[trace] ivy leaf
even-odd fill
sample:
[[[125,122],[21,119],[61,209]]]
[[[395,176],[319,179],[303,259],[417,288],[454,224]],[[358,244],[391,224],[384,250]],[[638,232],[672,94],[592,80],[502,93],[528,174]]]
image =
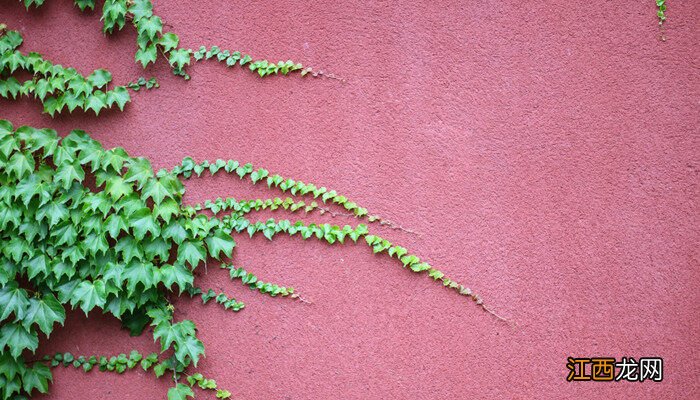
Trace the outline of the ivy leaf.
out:
[[[15,77],[10,77],[6,80],[0,80],[0,96],[8,98],[11,96],[15,100],[20,91],[21,87],[20,83]]]
[[[33,390],[36,390],[41,393],[47,393],[48,391],[49,382],[53,382],[52,378],[52,374],[48,366],[47,366],[42,363],[34,363],[31,368],[25,368],[22,375],[23,390],[27,393],[31,395]]]
[[[128,183],[122,178],[118,176],[114,176],[107,179],[105,189],[112,199],[112,200],[116,201],[121,198],[130,194],[133,193],[132,184]]]
[[[145,200],[151,197],[156,205],[161,203],[165,197],[173,197],[172,186],[168,180],[163,178],[159,179],[152,178],[147,180],[144,186],[142,193],[142,198]]]
[[[194,394],[191,388],[184,384],[178,383],[176,386],[169,389],[167,395],[168,400],[187,400],[187,397],[191,397],[194,398]]]
[[[130,101],[130,96],[126,87],[122,86],[117,86],[112,90],[107,92],[107,103],[110,108],[113,104],[117,104],[118,108],[123,111],[125,104]]]
[[[101,280],[97,280],[93,282],[83,281],[74,290],[70,299],[70,303],[74,308],[77,303],[87,316],[88,312],[96,306],[102,308],[106,302],[105,283]]]
[[[17,282],[12,281],[0,290],[0,305],[3,313],[0,316],[0,321],[2,321],[9,317],[10,313],[15,313],[15,320],[23,320],[25,317],[25,312],[29,304],[26,290],[18,287]]]
[[[173,33],[169,32],[164,34],[163,34],[159,40],[159,43],[163,48],[166,53],[178,47],[179,41],[179,37]]]
[[[157,56],[157,49],[155,44],[152,43],[144,48],[140,48],[136,51],[135,56],[135,61],[140,62],[143,68],[145,68],[151,63],[155,63]]]
[[[172,245],[172,242],[164,240],[162,237],[157,237],[150,240],[146,240],[143,246],[145,254],[148,259],[153,260],[157,258],[161,260],[168,260],[170,253],[170,249]]]
[[[87,78],[87,82],[97,89],[101,88],[109,83],[112,79],[112,74],[108,70],[102,69],[97,69],[90,74]]]
[[[84,95],[76,94],[67,91],[64,95],[64,102],[69,111],[70,112],[74,111],[78,106],[82,106],[85,102]]]
[[[128,282],[127,288],[130,293],[134,293],[137,284],[141,283],[145,289],[147,289],[155,285],[157,281],[153,264],[136,260],[132,260],[123,272],[123,276]]]
[[[204,246],[200,242],[184,241],[178,248],[177,260],[180,263],[188,262],[192,269],[196,268],[198,264],[206,258],[206,252]]]
[[[218,260],[222,251],[225,256],[231,258],[233,249],[235,246],[235,242],[233,238],[228,234],[223,231],[219,230],[211,236],[207,237],[206,241],[209,253],[212,257]]]
[[[136,22],[137,30],[140,35],[143,35],[151,40],[154,40],[158,34],[162,33],[162,21],[160,17],[156,16],[147,17],[141,18]]]
[[[85,11],[88,7],[89,8],[94,11],[95,4],[95,0],[74,0],[76,6],[78,6],[81,11]]]
[[[186,335],[184,339],[178,342],[176,348],[175,355],[176,359],[182,363],[185,363],[188,357],[192,360],[194,367],[196,367],[199,360],[200,356],[204,354],[204,346],[202,342],[193,335]]]
[[[84,171],[78,162],[74,162],[70,163],[63,163],[59,165],[54,176],[55,183],[62,183],[61,188],[68,190],[71,186],[74,181],[82,182],[85,177]]]
[[[30,325],[34,323],[38,325],[40,330],[48,337],[53,329],[54,322],[63,325],[66,316],[64,308],[54,295],[49,293],[44,295],[41,299],[32,298],[30,301],[31,304],[23,321],[25,328],[29,329]]]
[[[134,22],[138,22],[141,18],[148,17],[152,16],[152,2],[149,0],[133,0],[130,4],[128,11],[133,15]],[[89,1],[95,1],[91,0]]]
[[[177,264],[173,265],[167,264],[160,268],[162,279],[162,281],[169,290],[173,284],[177,284],[180,294],[188,285],[192,285],[194,280],[192,273],[181,264]]]
[[[98,90],[93,93],[89,95],[86,99],[85,109],[92,109],[96,115],[99,115],[100,110],[107,107],[107,98],[104,92]]]
[[[3,351],[7,347],[10,353],[15,359],[20,357],[21,354],[26,348],[34,352],[38,346],[38,335],[34,332],[25,328],[20,323],[7,323],[0,330],[0,351]]]
[[[190,55],[188,50],[184,49],[179,49],[169,52],[169,61],[170,65],[179,69],[180,69],[186,65],[189,65],[191,61]]]
[[[116,239],[119,235],[120,232],[128,232],[128,228],[125,221],[124,217],[120,214],[114,213],[109,216],[106,221],[105,226],[107,231],[113,239]]]
[[[40,274],[42,275],[42,278],[46,278],[49,272],[47,266],[47,258],[44,254],[40,254],[27,261],[26,265],[28,272],[28,278],[33,279]]]
[[[182,244],[187,237],[187,232],[179,220],[172,220],[169,224],[162,232],[163,239],[171,239],[178,245]]]
[[[12,174],[14,173],[15,177],[20,181],[25,175],[34,171],[35,165],[34,159],[32,158],[30,154],[20,153],[15,153],[6,164],[6,169],[8,173]]]
[[[153,177],[153,170],[151,165],[150,160],[140,157],[128,159],[127,167],[127,171],[124,177],[125,177],[126,182],[138,182],[137,188],[140,190],[143,186],[149,179]]]
[[[193,322],[188,320],[186,320],[172,324],[168,321],[163,321],[155,327],[153,334],[155,340],[160,340],[162,352],[168,349],[174,343],[176,344],[183,341],[186,337],[195,335],[195,326]]]
[[[165,223],[169,223],[172,217],[179,214],[180,210],[180,205],[175,200],[171,199],[166,199],[161,203],[155,206],[154,207],[154,215],[161,218]]]
[[[142,240],[145,236],[147,232],[154,236],[160,235],[160,227],[156,222],[149,208],[143,207],[133,213],[130,217],[129,222],[134,234],[135,240]]]

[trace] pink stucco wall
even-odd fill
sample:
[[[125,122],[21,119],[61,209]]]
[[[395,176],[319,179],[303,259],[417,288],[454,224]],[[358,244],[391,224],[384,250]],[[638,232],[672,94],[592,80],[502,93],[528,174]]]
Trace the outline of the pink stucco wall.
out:
[[[172,76],[162,62],[144,73],[133,61],[135,33],[130,28],[109,39],[100,34],[99,15],[82,15],[66,1],[50,1],[41,9],[28,12],[16,1],[2,0],[1,20],[25,35],[24,51],[39,51],[52,60],[87,73],[96,68],[109,67],[119,84],[143,75],[159,77],[161,89],[137,93],[125,113],[111,112],[97,118],[80,113],[50,119],[34,101],[0,102],[0,119],[61,130],[84,128],[107,146],[124,146],[131,154],[149,157],[156,167],[171,167],[188,154],[198,159],[236,158],[287,176],[332,187],[375,212],[417,232],[381,231],[476,290],[515,326],[497,321],[466,300],[400,268],[386,257],[373,256],[365,246],[330,247],[313,241],[237,237],[235,262],[269,280],[296,287],[312,304],[263,297],[229,281],[223,271],[210,266],[201,285],[224,290],[248,304],[238,315],[214,306],[179,300],[177,317],[195,320],[208,353],[201,370],[242,399],[342,399],[590,398],[700,398],[698,226],[699,96],[698,1],[670,1],[665,43],[660,40],[653,2],[523,1],[239,2],[156,2],[156,11],[188,48],[214,44],[272,59],[289,58],[331,72],[347,81],[293,77],[264,79],[211,62],[192,67],[190,83]],[[50,399],[163,399],[169,383],[141,372],[118,375],[57,369]],[[149,333],[133,339],[111,318],[73,313],[40,352],[61,350],[81,354],[156,350]],[[665,359],[663,383],[566,382],[566,356],[660,356]],[[187,201],[264,193],[227,176],[188,183]]]

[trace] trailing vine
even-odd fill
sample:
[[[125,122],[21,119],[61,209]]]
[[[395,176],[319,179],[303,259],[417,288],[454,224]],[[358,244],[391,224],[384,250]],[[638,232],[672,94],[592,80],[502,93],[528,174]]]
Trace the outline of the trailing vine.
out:
[[[666,0],[655,0],[657,8],[657,15],[659,19],[659,25],[663,25],[663,24],[666,20],[666,15],[665,13],[667,8],[666,4]]]
[[[402,247],[369,231],[372,224],[407,230],[374,214],[332,189],[288,178],[235,160],[196,161],[188,156],[170,170],[154,171],[148,159],[129,156],[123,148],[105,149],[85,132],[76,129],[62,138],[52,129],[23,126],[15,128],[9,121],[0,120],[0,353],[0,398],[20,399],[38,392],[46,393],[52,380],[51,369],[61,366],[120,373],[139,367],[159,377],[166,375],[175,382],[166,395],[169,400],[195,397],[194,387],[215,392],[217,398],[229,398],[232,392],[218,387],[217,382],[194,372],[205,351],[193,321],[176,319],[172,296],[198,296],[204,304],[211,302],[236,313],[246,305],[222,292],[196,286],[195,271],[213,259],[235,280],[265,295],[303,300],[293,288],[268,282],[243,268],[232,265],[236,234],[261,235],[271,241],[278,235],[323,241],[329,245],[364,243],[376,254],[383,253],[414,273],[424,273],[438,283],[470,299],[497,318],[477,294]],[[121,111],[130,100],[130,92],[159,87],[155,79],[142,79],[112,87],[112,74],[101,68],[86,76],[45,59],[39,53],[19,51],[23,36],[1,25],[0,30],[0,96],[9,99],[32,95],[50,116],[77,109],[96,113],[115,106]],[[215,46],[194,50],[179,48],[179,36],[163,30],[163,23],[149,0],[106,0],[102,9],[103,31],[109,35],[131,23],[138,33],[135,60],[145,68],[162,56],[168,61],[174,74],[190,79],[185,69],[195,61],[214,59],[229,66],[246,66],[261,77],[298,72],[303,76],[311,70],[291,61],[273,63]],[[65,323],[66,307],[88,313],[98,310],[116,317],[132,335],[140,335],[150,325],[162,351],[144,356],[136,350],[114,356],[58,354],[31,360],[42,335],[49,339],[56,326]],[[218,198],[193,205],[183,204],[184,181],[205,175],[226,174],[292,196],[255,199]],[[258,210],[337,214],[336,208],[361,223],[343,226],[278,219],[256,220],[251,216]],[[95,9],[95,0],[75,0],[76,6],[82,11]],[[43,5],[43,0],[23,0],[26,7]],[[32,77],[19,81],[23,73]]]

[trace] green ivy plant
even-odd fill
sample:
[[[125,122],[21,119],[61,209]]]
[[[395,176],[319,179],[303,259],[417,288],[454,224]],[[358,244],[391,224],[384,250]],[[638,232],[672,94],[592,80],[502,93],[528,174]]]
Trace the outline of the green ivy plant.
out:
[[[655,0],[657,8],[658,8],[657,15],[659,19],[659,25],[663,25],[663,24],[666,20],[666,15],[665,13],[667,8],[666,4],[666,0]]]
[[[213,260],[229,272],[229,277],[265,295],[303,300],[293,288],[267,282],[242,267],[229,264],[236,246],[235,234],[260,235],[272,241],[278,234],[321,241],[333,246],[364,242],[375,253],[384,253],[415,273],[424,273],[437,282],[474,301],[486,311],[500,318],[485,306],[480,297],[406,249],[369,231],[372,224],[404,229],[379,217],[334,190],[289,178],[234,160],[196,161],[188,156],[170,170],[154,171],[148,159],[129,156],[123,148],[105,149],[85,132],[76,129],[62,138],[55,130],[25,126],[15,128],[9,121],[0,121],[0,399],[19,399],[48,391],[53,369],[60,366],[119,373],[138,367],[174,381],[166,396],[170,400],[194,397],[193,387],[212,391],[222,400],[232,394],[195,371],[206,350],[192,321],[177,319],[169,299],[175,296],[199,296],[204,304],[211,302],[235,313],[244,309],[245,305],[224,293],[196,286],[195,271]],[[0,96],[11,99],[29,95],[41,102],[47,114],[92,110],[96,115],[111,106],[122,111],[132,91],[159,87],[155,79],[142,78],[121,86],[111,86],[112,74],[101,68],[87,76],[44,59],[39,53],[21,53],[22,36],[16,31],[7,31],[4,25],[0,27]],[[136,61],[145,67],[163,55],[176,75],[190,78],[184,69],[194,60],[215,59],[229,66],[244,65],[261,77],[311,71],[292,61],[273,63],[214,46],[193,51],[179,48],[179,37],[163,30],[162,20],[153,14],[150,0],[106,0],[102,9],[103,31],[108,34],[125,27],[128,21],[138,31]],[[132,335],[141,335],[149,325],[162,353],[143,355],[137,351],[111,356],[59,354],[32,359],[42,336],[48,340],[56,325],[63,325],[68,307],[88,313],[98,311],[115,316]],[[205,175],[226,174],[289,196],[258,199],[219,198],[192,205],[183,204],[184,181]],[[250,216],[258,210],[285,211],[289,213],[338,213],[339,209],[363,223],[342,226],[280,219],[255,220]],[[80,10],[95,9],[95,0],[75,0]],[[26,7],[43,5],[43,0],[23,0]],[[20,71],[32,78],[19,81]]]
[[[73,68],[51,63],[36,52],[23,53],[18,49],[23,40],[18,31],[7,31],[0,47],[0,97],[15,99],[19,96],[33,97],[42,103],[45,112],[52,116],[63,111],[72,112],[76,109],[91,110],[97,115],[102,110],[117,106],[121,111],[130,99],[128,88],[137,91],[140,86],[154,87],[154,84],[116,86],[108,90],[113,75],[105,69],[98,69],[88,76],[81,75]],[[253,60],[252,56],[237,51],[221,50],[216,45],[209,48],[202,46],[196,51],[179,47],[179,36],[171,32],[163,32],[162,18],[153,14],[153,3],[149,0],[105,0],[102,11],[103,31],[107,35],[123,29],[128,20],[137,32],[137,48],[134,59],[145,68],[157,61],[159,54],[167,60],[174,74],[191,79],[185,68],[196,61],[214,59],[230,67],[247,65],[249,71],[257,73],[261,77],[298,72],[303,76],[310,72],[317,76],[312,70],[290,60],[275,62],[264,60]],[[75,0],[75,4],[81,11],[94,10],[95,0]],[[43,5],[44,0],[23,0],[26,7]],[[28,72],[33,78],[20,82],[15,75],[22,72]],[[7,28],[4,24],[0,24],[0,35]]]

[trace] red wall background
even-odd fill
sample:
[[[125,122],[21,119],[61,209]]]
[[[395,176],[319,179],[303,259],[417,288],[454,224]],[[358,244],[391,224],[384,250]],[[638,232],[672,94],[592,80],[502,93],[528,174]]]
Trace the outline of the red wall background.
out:
[[[82,112],[50,119],[35,101],[0,102],[0,118],[60,130],[85,129],[107,147],[122,146],[131,154],[151,158],[155,167],[171,167],[189,154],[197,159],[236,158],[290,177],[334,188],[372,211],[415,231],[416,235],[390,230],[381,232],[474,289],[516,326],[499,322],[469,302],[359,245],[331,247],[315,241],[238,237],[234,261],[267,280],[296,287],[312,304],[265,297],[229,281],[225,273],[211,265],[201,278],[201,286],[222,289],[248,305],[240,314],[192,301],[178,300],[176,318],[195,320],[208,353],[200,370],[242,399],[419,399],[514,398],[700,398],[698,255],[699,61],[698,1],[670,1],[665,43],[661,41],[653,2],[523,1],[350,1],[335,3],[247,1],[155,2],[155,10],[188,48],[216,45],[270,59],[292,59],[332,73],[348,81],[294,77],[265,79],[209,61],[192,67],[190,83],[170,75],[163,61],[143,72],[134,62],[135,32],[131,28],[104,38],[98,13],[81,14],[69,1],[50,1],[40,9],[27,12],[18,1],[2,0],[1,20],[24,35],[23,51],[39,51],[49,59],[87,74],[97,68],[110,68],[118,84],[143,76],[159,78],[161,89],[136,93],[125,112],[108,112],[98,118]],[[149,333],[133,339],[111,318],[73,313],[38,353],[61,350],[83,355],[156,350]],[[141,371],[118,375],[58,368],[49,399],[164,398],[169,383]],[[664,381],[638,383],[566,382],[566,356],[664,357]],[[224,196],[273,195],[228,177],[188,182],[187,203]],[[351,220],[313,217],[345,224]]]

